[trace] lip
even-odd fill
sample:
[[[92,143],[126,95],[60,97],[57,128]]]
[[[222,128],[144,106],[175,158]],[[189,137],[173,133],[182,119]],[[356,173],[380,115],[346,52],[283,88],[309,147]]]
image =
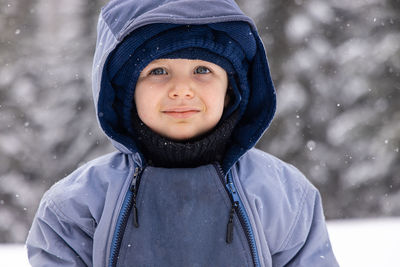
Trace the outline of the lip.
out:
[[[162,113],[175,118],[188,118],[200,112],[200,110],[199,108],[189,107],[172,107],[174,108],[169,108],[162,110]]]

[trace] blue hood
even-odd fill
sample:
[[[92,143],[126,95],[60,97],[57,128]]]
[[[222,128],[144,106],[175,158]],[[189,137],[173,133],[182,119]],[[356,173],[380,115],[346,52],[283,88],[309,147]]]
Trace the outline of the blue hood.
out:
[[[221,167],[226,171],[247,151],[254,146],[267,128],[273,117],[276,107],[276,99],[274,87],[271,78],[264,48],[253,21],[241,11],[234,1],[226,0],[193,0],[147,1],[115,0],[103,7],[98,24],[98,37],[93,67],[93,91],[98,120],[102,129],[110,139],[115,147],[123,153],[138,153],[134,140],[118,128],[116,122],[119,118],[113,107],[116,95],[111,85],[111,79],[106,71],[107,61],[112,53],[125,37],[134,35],[139,32],[141,27],[152,24],[166,23],[178,25],[215,24],[227,22],[243,22],[248,24],[249,34],[254,38],[253,42],[256,47],[252,49],[255,53],[250,62],[247,77],[249,88],[242,89],[242,101],[246,101],[242,115],[232,135],[232,141]],[[229,27],[219,27],[218,30],[225,32],[246,47],[246,41],[237,34]]]

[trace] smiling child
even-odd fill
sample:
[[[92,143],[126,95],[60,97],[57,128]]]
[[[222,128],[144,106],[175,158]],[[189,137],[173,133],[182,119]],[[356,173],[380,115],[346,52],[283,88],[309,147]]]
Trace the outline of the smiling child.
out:
[[[113,0],[102,9],[98,26],[98,38],[93,67],[93,92],[98,121],[101,127],[118,151],[89,162],[53,186],[43,197],[26,242],[31,266],[286,266],[325,267],[338,266],[332,251],[326,227],[319,193],[296,168],[254,147],[271,122],[276,108],[276,98],[263,45],[253,21],[240,10],[233,0],[151,0],[145,1]]]
[[[219,66],[210,62],[199,60],[177,59],[158,59],[150,63],[142,72],[137,82],[135,92],[135,102],[139,117],[143,122],[155,132],[170,139],[179,140],[183,140],[190,139],[203,134],[214,128],[221,119],[227,97],[228,80],[226,71]]]

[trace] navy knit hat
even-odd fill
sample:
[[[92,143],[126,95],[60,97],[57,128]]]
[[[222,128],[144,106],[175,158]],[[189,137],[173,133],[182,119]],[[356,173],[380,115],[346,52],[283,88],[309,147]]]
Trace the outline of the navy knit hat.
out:
[[[108,62],[108,73],[115,91],[115,99],[113,107],[121,120],[120,124],[127,132],[134,133],[131,116],[132,111],[135,107],[134,100],[134,90],[136,86],[137,80],[142,70],[153,60],[163,58],[174,58],[197,59],[208,61],[218,65],[224,69],[228,75],[229,91],[231,95],[229,106],[224,110],[223,119],[230,115],[233,111],[239,108],[241,114],[244,110],[248,100],[242,101],[244,96],[247,99],[248,95],[243,96],[242,92],[248,92],[248,84],[247,77],[249,56],[237,42],[226,33],[216,30],[206,25],[183,25],[161,24],[151,24],[136,30],[134,35],[128,36],[114,52]],[[152,32],[157,34],[151,35]]]

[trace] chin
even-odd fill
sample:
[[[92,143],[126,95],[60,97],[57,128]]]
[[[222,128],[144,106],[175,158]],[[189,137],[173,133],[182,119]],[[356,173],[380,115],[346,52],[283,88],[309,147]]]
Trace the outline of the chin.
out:
[[[180,142],[188,140],[193,139],[201,135],[202,134],[192,133],[186,133],[178,130],[176,131],[180,133],[178,135],[175,131],[175,133],[164,135],[168,138],[175,141],[180,141]]]
[[[196,135],[181,135],[177,136],[175,135],[173,136],[165,136],[168,138],[175,141],[180,141],[180,142],[192,139],[196,137]]]

